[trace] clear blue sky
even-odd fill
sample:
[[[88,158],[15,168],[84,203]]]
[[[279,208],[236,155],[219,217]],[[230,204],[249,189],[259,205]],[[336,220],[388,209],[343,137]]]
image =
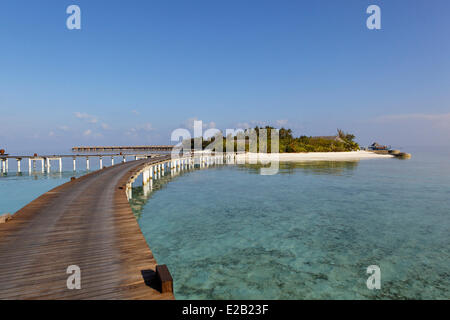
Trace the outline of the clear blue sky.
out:
[[[170,143],[170,131],[197,118],[220,129],[259,124],[283,125],[294,129],[297,134],[316,135],[333,134],[338,127],[356,134],[359,142],[366,144],[373,141],[401,146],[432,143],[450,145],[450,0],[417,1],[395,0],[391,1],[340,0],[320,1],[251,0],[91,1],[44,0],[40,1],[3,0],[0,4],[0,145],[10,151],[65,150],[74,145]],[[382,30],[367,30],[365,9],[371,4],[380,5],[382,12]],[[66,8],[73,3],[79,5],[82,13],[82,30],[66,29]]]

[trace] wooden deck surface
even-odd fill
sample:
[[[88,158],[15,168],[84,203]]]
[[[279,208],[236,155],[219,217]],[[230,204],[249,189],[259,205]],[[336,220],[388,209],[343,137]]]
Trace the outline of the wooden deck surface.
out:
[[[123,163],[94,172],[62,185],[44,194],[17,212],[9,222],[0,225],[0,299],[174,299],[173,293],[163,294],[145,284],[141,271],[146,270],[155,270],[156,262],[133,214],[125,194],[125,184],[131,176],[146,164],[169,158],[165,157],[141,160]],[[66,283],[69,276],[66,271],[69,265],[78,265],[81,270],[81,290],[68,290]]]

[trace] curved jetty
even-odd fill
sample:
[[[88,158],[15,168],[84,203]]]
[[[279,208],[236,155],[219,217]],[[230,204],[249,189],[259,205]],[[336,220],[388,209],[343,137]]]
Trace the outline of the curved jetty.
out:
[[[162,293],[149,282],[149,277],[154,278],[157,264],[149,248],[130,207],[125,189],[134,175],[150,164],[168,163],[170,156],[160,156],[152,158],[123,163],[96,171],[61,185],[44,194],[20,210],[6,223],[0,225],[0,299],[174,299],[173,292]],[[81,271],[81,289],[68,289],[67,281],[71,274],[66,272],[70,265],[77,265]]]

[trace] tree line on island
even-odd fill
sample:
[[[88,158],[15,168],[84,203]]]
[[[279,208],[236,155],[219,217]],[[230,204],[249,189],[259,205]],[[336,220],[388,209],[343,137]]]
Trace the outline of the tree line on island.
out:
[[[194,138],[183,141],[184,149],[189,148],[189,141],[192,150],[201,144],[203,150],[207,149],[219,151],[222,148],[224,152],[228,150],[241,151],[244,147],[246,152],[266,152],[271,153],[271,142],[272,132],[275,128],[270,126],[262,127],[257,127],[240,131],[237,134],[224,137],[220,134],[212,137],[210,139]],[[304,136],[294,137],[291,129],[281,128],[279,131],[279,153],[295,153],[318,152],[337,152],[356,151],[360,149],[359,145],[354,141],[355,137],[353,134],[347,133],[338,128],[336,136]],[[260,134],[268,138],[261,141],[267,141],[262,147],[260,144]],[[253,150],[250,142],[253,137]],[[222,138],[222,143],[219,142]]]

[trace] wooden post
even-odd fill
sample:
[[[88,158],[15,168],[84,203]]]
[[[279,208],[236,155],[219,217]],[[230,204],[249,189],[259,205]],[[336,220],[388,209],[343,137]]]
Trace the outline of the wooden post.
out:
[[[73,157],[73,171],[76,171],[76,159],[77,158]]]
[[[146,170],[145,169],[142,173],[142,180],[143,186],[147,185],[148,181],[148,171]]]
[[[90,158],[86,157],[86,170],[89,171],[90,170],[89,163],[89,159]]]
[[[146,182],[143,186],[143,190],[144,196],[147,196],[149,194],[150,190],[149,184],[147,183]]]
[[[114,166],[114,156],[112,156],[111,159],[111,166]]]
[[[132,183],[128,183],[126,187],[128,200],[132,198]]]
[[[161,286],[161,293],[169,293],[173,292],[173,279],[166,265],[157,265],[156,268],[156,276]]]
[[[0,224],[5,223],[12,218],[11,214],[10,213],[6,213],[1,215],[0,216]]]

